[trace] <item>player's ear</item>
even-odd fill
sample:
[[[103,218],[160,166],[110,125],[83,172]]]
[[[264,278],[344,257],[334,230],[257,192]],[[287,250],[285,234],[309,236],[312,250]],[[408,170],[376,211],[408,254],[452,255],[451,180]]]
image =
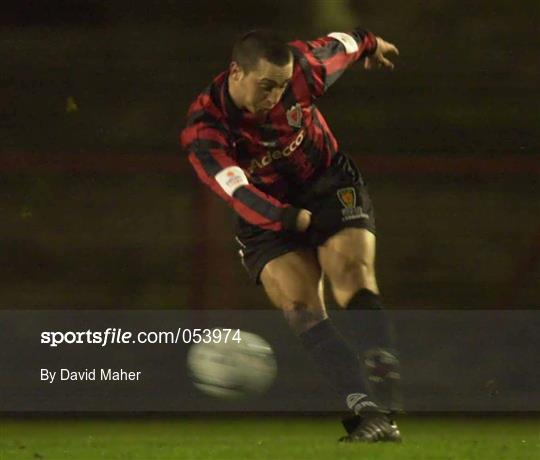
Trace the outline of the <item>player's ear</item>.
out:
[[[244,71],[236,61],[232,61],[229,66],[229,71],[231,76],[234,81],[240,81],[246,73]]]

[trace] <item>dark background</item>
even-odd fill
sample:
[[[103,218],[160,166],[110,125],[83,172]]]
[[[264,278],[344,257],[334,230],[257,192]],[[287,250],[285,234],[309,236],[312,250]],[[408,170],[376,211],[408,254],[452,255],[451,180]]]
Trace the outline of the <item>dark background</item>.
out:
[[[537,307],[540,287],[540,238],[539,147],[540,69],[538,64],[540,4],[536,1],[399,1],[253,2],[112,1],[4,1],[0,18],[0,238],[3,256],[0,265],[0,307],[125,308],[193,307],[236,308],[268,306],[262,291],[249,284],[236,255],[229,209],[197,182],[177,141],[189,103],[228,63],[231,44],[240,32],[261,26],[277,28],[288,39],[314,37],[363,25],[398,46],[401,53],[394,72],[365,72],[360,64],[350,69],[319,103],[343,150],[353,155],[369,181],[378,214],[378,278],[387,304],[392,307],[494,308]]]

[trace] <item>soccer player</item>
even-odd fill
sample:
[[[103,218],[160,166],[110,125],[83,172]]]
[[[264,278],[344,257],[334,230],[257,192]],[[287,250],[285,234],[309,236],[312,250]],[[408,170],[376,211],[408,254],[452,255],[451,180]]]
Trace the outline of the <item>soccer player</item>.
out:
[[[393,388],[399,377],[396,358],[390,347],[388,326],[381,312],[369,326],[370,334],[362,333],[362,315],[356,317],[361,310],[382,310],[374,268],[375,252],[375,224],[372,204],[362,176],[351,158],[341,151],[335,138],[315,103],[350,65],[362,60],[366,69],[395,67],[387,56],[398,53],[397,47],[366,30],[357,29],[349,33],[335,32],[316,40],[284,43],[273,32],[257,30],[247,33],[234,44],[230,68],[217,76],[190,106],[186,128],[181,132],[181,143],[200,179],[231,206],[237,214],[236,236],[244,266],[255,282],[261,283],[273,304],[282,310],[287,321],[352,413],[343,423],[348,434],[340,440],[351,442],[401,441],[397,425],[389,418]],[[365,355],[360,354],[346,341],[327,315],[321,288],[323,274],[327,276],[336,302],[353,313]],[[369,343],[365,344],[366,334],[376,337]],[[367,375],[365,379],[361,362],[365,360]]]

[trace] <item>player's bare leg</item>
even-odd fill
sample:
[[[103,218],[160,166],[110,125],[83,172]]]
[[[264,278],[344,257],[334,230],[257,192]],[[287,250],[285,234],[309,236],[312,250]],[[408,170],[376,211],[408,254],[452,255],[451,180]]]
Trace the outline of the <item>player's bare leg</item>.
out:
[[[370,390],[384,407],[393,410],[400,410],[401,406],[398,385],[400,377],[398,361],[394,350],[389,321],[381,305],[375,273],[375,257],[376,239],[374,234],[365,229],[347,228],[328,239],[319,249],[319,259],[324,273],[328,276],[333,294],[339,306],[357,314],[355,320],[356,334],[366,368]]]
[[[322,298],[319,294],[319,286],[321,279],[321,269],[314,251],[305,249],[287,253],[270,261],[261,272],[261,281],[268,296],[274,305],[282,310],[287,321],[294,331],[299,334],[312,327],[327,317]]]
[[[376,241],[375,235],[366,229],[354,228],[346,228],[328,239],[319,249],[319,259],[324,272],[328,276],[334,297],[340,307],[345,308],[353,296],[361,289],[366,289],[378,295],[379,291],[375,274],[375,263]]]

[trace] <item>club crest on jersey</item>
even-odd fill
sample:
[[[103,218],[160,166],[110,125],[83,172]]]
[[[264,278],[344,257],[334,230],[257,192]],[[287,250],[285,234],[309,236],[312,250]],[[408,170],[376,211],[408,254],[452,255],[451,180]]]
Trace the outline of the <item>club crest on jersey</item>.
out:
[[[342,211],[342,221],[344,222],[357,219],[368,219],[369,215],[364,212],[362,207],[357,205],[357,200],[356,191],[354,187],[347,187],[336,190],[337,196],[343,207]]]
[[[302,125],[302,111],[301,107],[299,103],[296,103],[296,104],[288,109],[286,113],[287,118],[289,125],[296,128],[300,128]]]

